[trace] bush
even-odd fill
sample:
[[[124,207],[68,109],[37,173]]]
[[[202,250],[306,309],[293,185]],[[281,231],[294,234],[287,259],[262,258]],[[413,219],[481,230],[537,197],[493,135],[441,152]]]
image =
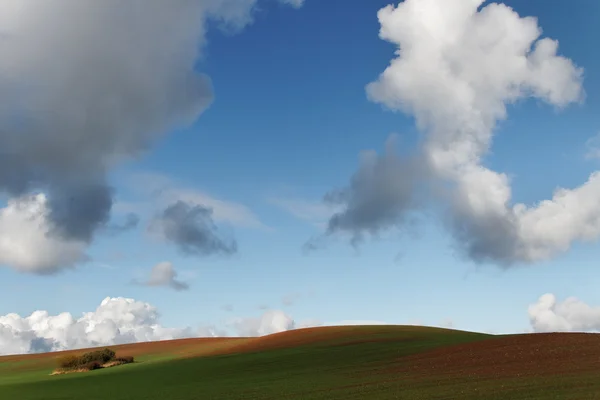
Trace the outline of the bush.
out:
[[[92,370],[101,369],[102,367],[101,363],[100,363],[97,361],[92,361],[90,362],[89,362],[80,366],[79,368],[86,370]]]
[[[105,348],[106,349],[85,353],[79,356],[69,355],[61,357],[58,361],[59,367],[66,369],[84,368],[85,369],[94,369],[101,368],[102,364],[106,363],[115,359],[116,353],[112,350]]]
[[[134,357],[132,356],[120,356],[122,357],[118,357],[114,360],[120,362],[126,364],[135,362],[134,361]]]
[[[58,363],[59,367],[64,368],[73,368],[77,367],[80,363],[79,357],[72,355],[68,355],[61,357],[58,359]]]
[[[96,361],[100,363],[105,363],[114,359],[116,355],[115,352],[107,348],[104,349],[83,354],[80,358],[82,364],[86,364],[93,361]]]

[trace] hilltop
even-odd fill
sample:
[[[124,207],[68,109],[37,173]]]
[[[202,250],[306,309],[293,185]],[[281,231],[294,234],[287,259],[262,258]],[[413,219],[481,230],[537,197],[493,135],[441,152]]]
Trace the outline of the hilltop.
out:
[[[189,339],[111,346],[118,353],[134,356],[138,362],[120,367],[69,375],[48,376],[58,358],[67,354],[80,354],[88,350],[0,357],[0,397],[27,400],[75,399],[83,396],[90,400],[109,398],[113,400],[151,399],[350,399],[355,398],[384,399],[428,399],[432,398],[489,399],[588,399],[600,392],[600,335],[579,333],[492,335],[446,329],[410,326],[345,326],[301,329],[257,338],[221,338]]]

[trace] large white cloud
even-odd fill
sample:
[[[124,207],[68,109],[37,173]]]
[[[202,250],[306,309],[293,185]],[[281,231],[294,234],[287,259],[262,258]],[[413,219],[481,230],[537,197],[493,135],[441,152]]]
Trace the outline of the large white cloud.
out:
[[[216,336],[218,332],[210,328],[192,329],[167,328],[160,324],[158,310],[148,303],[126,298],[114,298],[106,297],[95,311],[84,313],[79,319],[67,312],[56,315],[49,315],[47,311],[36,311],[25,318],[13,313],[0,317],[0,354],[10,354],[51,351],[99,346],[200,336]]]
[[[582,71],[569,59],[557,54],[558,42],[549,38],[540,38],[542,32],[536,18],[520,16],[505,4],[490,3],[482,7],[484,0],[406,0],[397,6],[389,5],[378,12],[381,38],[398,46],[396,56],[377,80],[366,86],[368,98],[389,108],[413,115],[424,139],[420,154],[422,162],[416,164],[434,183],[448,207],[449,224],[460,247],[468,257],[479,262],[490,261],[507,266],[517,262],[533,262],[550,258],[567,250],[575,240],[596,240],[600,235],[600,174],[594,172],[584,184],[574,189],[557,189],[552,198],[533,205],[513,204],[509,176],[493,171],[483,165],[483,160],[490,148],[497,123],[507,117],[507,106],[522,99],[535,98],[560,109],[583,100]],[[394,201],[385,189],[397,182],[407,182],[415,172],[397,167],[395,177],[390,176],[380,193],[369,193],[378,212],[360,209],[360,217],[348,214],[355,198],[361,199],[360,192],[346,200],[348,211],[343,214],[345,221],[360,221],[360,227],[355,224],[343,229],[350,231],[359,228],[366,233],[376,232],[389,221],[403,221],[398,217],[414,209],[413,195],[405,191]],[[364,216],[374,215],[371,224]],[[380,215],[389,215],[386,221],[381,221]],[[384,156],[374,163],[385,163]]]
[[[536,303],[530,305],[528,309],[528,313],[532,329],[536,332],[585,331],[600,331],[600,306],[591,306],[573,296],[559,302],[554,294],[548,293],[541,296]]]
[[[158,310],[149,303],[121,297],[115,298],[106,297],[94,311],[84,313],[79,319],[67,312],[51,315],[46,311],[39,310],[25,317],[12,313],[0,317],[0,355],[55,351],[100,346],[193,337],[215,337],[229,336],[231,329],[237,335],[247,337],[268,335],[294,329],[322,325],[318,320],[313,320],[296,323],[291,316],[279,310],[268,310],[258,317],[236,318],[231,320],[222,328],[210,325],[193,328],[167,328],[160,323]]]
[[[5,208],[0,209],[0,264],[11,265],[20,272],[39,273],[52,273],[61,268],[72,267],[77,263],[86,259],[85,252],[87,245],[84,241],[70,240],[55,236],[49,234],[50,226],[47,215],[48,213],[46,197],[42,194],[10,200]]]

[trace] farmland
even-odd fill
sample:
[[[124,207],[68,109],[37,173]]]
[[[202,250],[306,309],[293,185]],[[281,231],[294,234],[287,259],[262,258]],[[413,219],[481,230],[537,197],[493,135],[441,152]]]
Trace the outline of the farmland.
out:
[[[571,333],[504,335],[490,335],[445,329],[410,326],[355,326],[302,329],[258,338],[234,338],[190,339],[116,346],[110,347],[120,354],[134,356],[137,361],[133,364],[76,374],[50,376],[58,358],[79,351],[0,357],[0,398],[27,400],[110,399],[114,400],[159,399],[179,400],[204,399],[447,399],[600,399],[600,335]]]

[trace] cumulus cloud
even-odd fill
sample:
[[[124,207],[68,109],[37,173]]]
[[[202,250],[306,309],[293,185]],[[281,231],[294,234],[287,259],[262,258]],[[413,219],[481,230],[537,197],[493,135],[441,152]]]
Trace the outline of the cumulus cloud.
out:
[[[196,331],[190,328],[166,328],[159,323],[159,314],[156,308],[147,303],[127,298],[114,298],[106,297],[95,311],[85,313],[78,319],[66,311],[57,315],[51,315],[46,311],[36,311],[25,318],[13,313],[0,316],[0,354],[12,354],[42,352],[149,341],[201,336],[215,336],[219,333],[211,328],[202,328]]]
[[[178,247],[183,254],[190,255],[204,255],[221,254],[230,255],[237,252],[237,242],[233,239],[225,239],[221,237],[218,229],[212,218],[212,209],[199,205],[192,205],[180,200],[170,205],[159,215],[152,221],[149,227],[150,231],[160,234],[164,239]]]
[[[189,290],[189,284],[177,279],[177,273],[171,262],[162,262],[155,265],[150,272],[150,277],[142,284],[153,287],[159,286],[168,287],[178,291]]]
[[[497,122],[506,118],[507,105],[529,97],[537,98],[559,109],[583,100],[582,71],[570,60],[557,54],[558,42],[548,38],[540,38],[541,30],[534,17],[521,17],[507,5],[492,3],[481,7],[484,0],[406,0],[397,6],[389,5],[378,12],[381,38],[398,46],[396,56],[377,80],[367,85],[366,90],[369,99],[391,109],[412,115],[424,136],[418,156],[422,161],[417,163],[417,177],[431,180],[439,188],[434,194],[447,204],[447,221],[462,254],[477,262],[493,262],[504,266],[547,259],[568,250],[574,240],[596,240],[600,234],[600,174],[594,172],[586,183],[574,189],[557,189],[552,198],[532,206],[511,203],[511,188],[508,176],[488,169],[482,163],[489,149]],[[357,185],[352,181],[356,194],[339,198],[347,210],[330,220],[330,229],[348,230],[359,238],[365,233],[397,226],[402,214],[411,209],[411,186],[404,167],[390,167],[386,180],[406,189],[385,197],[388,185],[378,184],[381,175],[367,177],[369,184]],[[378,199],[387,198],[372,214],[356,212],[356,198]],[[357,175],[365,168],[362,164]]]
[[[558,301],[554,294],[548,293],[541,296],[536,303],[530,305],[528,309],[528,313],[531,326],[534,332],[539,332],[600,331],[600,306],[591,306],[574,297],[567,298],[563,301]]]
[[[314,319],[297,322],[289,315],[279,310],[268,310],[258,317],[236,318],[226,323],[224,329],[211,325],[206,325],[193,329],[189,327],[183,328],[171,328],[163,326],[160,322],[160,315],[157,309],[149,303],[121,297],[113,298],[107,296],[94,311],[84,313],[79,319],[67,312],[52,316],[46,311],[36,311],[25,317],[12,313],[0,317],[0,355],[44,352],[152,341],[199,337],[220,337],[229,336],[232,330],[237,336],[254,337],[277,333],[299,328],[313,327],[323,325],[319,320]]]
[[[3,54],[0,63],[0,191],[16,199],[38,190],[46,194],[46,221],[50,234],[67,241],[90,242],[96,232],[108,223],[113,202],[113,191],[107,181],[108,172],[118,164],[141,155],[149,149],[158,137],[174,128],[189,125],[209,106],[213,98],[210,79],[196,70],[197,60],[202,56],[208,20],[216,20],[223,28],[235,31],[250,23],[256,0],[140,1],[96,0],[38,2],[34,0],[8,0],[0,2],[0,50]],[[60,268],[59,264],[47,265],[50,270]]]
[[[0,264],[13,266],[17,271],[38,274],[50,274],[55,273],[61,269],[72,267],[78,263],[87,260],[86,251],[87,245],[85,241],[73,239],[68,239],[50,234],[51,226],[49,219],[49,211],[45,195],[39,193],[38,195],[26,196],[9,200],[5,208],[0,209]]]
[[[251,337],[267,335],[291,330],[296,328],[296,324],[293,318],[284,312],[279,310],[268,310],[258,317],[238,318],[231,321],[229,325],[239,336],[246,337]]]

